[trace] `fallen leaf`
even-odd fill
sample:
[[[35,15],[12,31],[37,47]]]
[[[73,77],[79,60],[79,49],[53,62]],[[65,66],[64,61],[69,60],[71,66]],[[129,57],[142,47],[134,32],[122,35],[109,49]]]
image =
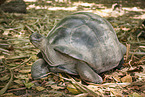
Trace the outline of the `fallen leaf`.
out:
[[[81,93],[83,94],[79,94],[73,97],[88,97],[88,93]]]
[[[10,32],[10,30],[5,30],[3,34],[4,35],[8,35]]]
[[[23,84],[24,83],[20,80],[14,80],[15,83],[19,84]]]
[[[31,69],[26,69],[28,70],[19,70],[19,72],[23,73],[27,73],[31,72]]]
[[[42,91],[46,88],[39,86],[38,87],[37,85],[36,90],[41,91]]]
[[[7,65],[14,67],[18,65],[14,63],[13,63],[9,64]]]
[[[2,77],[1,76],[0,81],[5,81],[9,79],[9,75],[6,75]]]
[[[122,91],[120,91],[117,89],[110,89],[110,92],[114,95],[112,96],[118,97],[122,97],[123,96],[121,92]]]
[[[129,97],[143,97],[141,95],[137,93],[132,93],[134,94],[129,95]]]
[[[30,89],[33,85],[34,87],[34,83],[28,82],[30,83],[25,83],[23,84],[27,87],[26,88]]]
[[[17,85],[13,85],[8,88],[10,89],[12,88],[15,89],[21,88]]]
[[[22,79],[28,79],[28,75],[24,75],[20,74],[16,76],[15,77],[15,78]]]
[[[57,90],[58,89],[64,89],[66,87],[58,86],[55,84],[56,85],[51,85],[51,89],[52,88]]]
[[[98,86],[90,85],[89,85],[86,87],[94,92],[98,91],[99,90]]]
[[[131,83],[132,81],[132,77],[129,75],[127,75],[122,78],[121,79],[122,82],[126,82]]]
[[[119,86],[124,87],[128,86],[130,83],[106,83],[101,85],[104,87],[110,87],[114,88]]]
[[[82,92],[80,91],[77,89],[76,90],[76,86],[75,88],[72,84],[68,84],[67,87],[68,91],[72,93],[73,94],[78,94]]]

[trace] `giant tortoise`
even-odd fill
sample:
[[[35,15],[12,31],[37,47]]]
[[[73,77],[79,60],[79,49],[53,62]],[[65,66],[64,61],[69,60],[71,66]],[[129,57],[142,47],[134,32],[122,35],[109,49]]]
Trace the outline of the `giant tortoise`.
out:
[[[79,75],[81,79],[87,82],[100,83],[102,83],[102,78],[99,74],[103,72],[108,71],[114,68],[123,63],[123,55],[124,55],[126,51],[126,47],[118,41],[118,39],[114,30],[110,23],[105,19],[96,14],[91,13],[87,12],[78,12],[66,17],[59,22],[48,34],[47,37],[43,36],[38,33],[34,33],[30,36],[30,40],[33,45],[38,48],[39,48],[42,56],[33,64],[31,69],[32,71],[32,77],[36,79],[42,77],[48,73],[46,72],[63,72],[74,75]]]

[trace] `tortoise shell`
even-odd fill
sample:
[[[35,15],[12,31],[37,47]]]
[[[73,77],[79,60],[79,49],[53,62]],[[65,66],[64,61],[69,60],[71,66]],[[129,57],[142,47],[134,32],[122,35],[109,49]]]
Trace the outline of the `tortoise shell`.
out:
[[[111,69],[117,66],[122,58],[126,51],[126,47],[119,42],[115,32],[113,28],[109,22],[105,19],[93,13],[80,12],[69,16],[63,19],[48,33],[47,38],[50,44],[51,45],[52,45],[54,49],[70,56],[74,58],[85,62],[98,73],[100,73]]]

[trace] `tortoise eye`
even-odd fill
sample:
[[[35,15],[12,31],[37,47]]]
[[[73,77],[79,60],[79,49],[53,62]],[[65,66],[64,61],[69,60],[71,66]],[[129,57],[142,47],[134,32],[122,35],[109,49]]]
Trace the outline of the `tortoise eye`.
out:
[[[38,39],[40,39],[42,36],[39,34],[37,34],[36,37]]]

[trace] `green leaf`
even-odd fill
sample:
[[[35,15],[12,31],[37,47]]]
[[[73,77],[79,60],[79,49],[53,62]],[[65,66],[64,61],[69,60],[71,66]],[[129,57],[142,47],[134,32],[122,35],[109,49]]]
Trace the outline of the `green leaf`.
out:
[[[30,89],[33,85],[34,87],[34,83],[28,82],[30,83],[25,83],[23,84],[27,87],[26,88]]]

